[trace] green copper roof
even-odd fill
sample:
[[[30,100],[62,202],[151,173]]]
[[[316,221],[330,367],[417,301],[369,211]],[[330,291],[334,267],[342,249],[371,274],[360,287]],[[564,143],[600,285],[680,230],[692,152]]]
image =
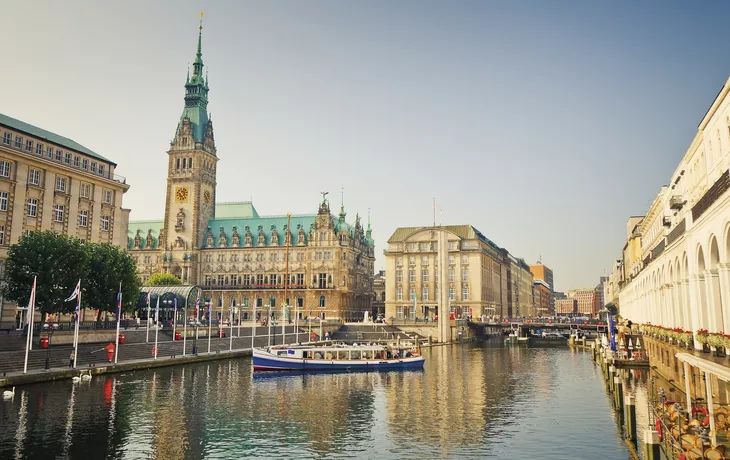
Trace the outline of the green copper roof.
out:
[[[116,164],[93,151],[70,139],[40,128],[10,117],[0,113],[0,124],[7,127],[44,140],[89,156],[107,162],[116,166]]]
[[[136,236],[139,235],[141,240],[140,249],[144,249],[148,248],[147,241],[148,234],[153,237],[152,245],[152,249],[156,249],[158,244],[160,230],[164,228],[164,221],[130,221],[128,227],[128,249],[131,250],[134,248],[134,241]]]
[[[257,218],[260,217],[251,201],[245,201],[243,202],[239,202],[217,203],[215,209],[215,214],[217,219],[246,218]]]
[[[279,236],[279,246],[283,246],[285,237],[285,232],[284,228],[287,223],[287,216],[257,217],[250,218],[217,219],[209,221],[208,227],[213,234],[215,241],[214,248],[219,247],[220,228],[223,227],[227,238],[227,242],[226,246],[230,248],[233,232],[233,226],[237,227],[237,231],[240,237],[240,246],[243,246],[246,233],[247,225],[252,235],[252,243],[255,248],[258,244],[259,226],[265,235],[265,246],[268,247],[271,241],[271,236],[275,228]],[[298,238],[299,226],[301,226],[305,233],[305,244],[308,237],[311,226],[318,215],[292,215],[290,220],[293,239],[291,244],[296,245],[299,243]],[[207,234],[205,234],[201,243],[201,248],[206,248],[206,244]]]
[[[193,136],[195,142],[203,142],[208,126],[209,121],[207,112],[208,94],[209,88],[202,74],[203,67],[201,43],[202,37],[202,23],[199,30],[198,45],[195,60],[193,64],[193,76],[186,78],[185,106],[178,125],[178,131],[179,131],[185,118],[189,119],[192,126]]]

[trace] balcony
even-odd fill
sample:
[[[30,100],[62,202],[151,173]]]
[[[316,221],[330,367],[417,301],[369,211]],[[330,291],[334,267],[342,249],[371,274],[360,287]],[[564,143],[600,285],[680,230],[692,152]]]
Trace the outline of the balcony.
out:
[[[673,195],[670,199],[669,201],[670,209],[681,210],[684,205],[684,200],[683,200],[681,195]]]

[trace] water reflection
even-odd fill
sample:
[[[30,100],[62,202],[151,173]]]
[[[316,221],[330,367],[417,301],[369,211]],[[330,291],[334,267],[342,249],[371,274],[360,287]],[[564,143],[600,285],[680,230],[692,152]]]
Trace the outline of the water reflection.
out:
[[[425,351],[427,359],[424,371],[408,372],[293,375],[254,378],[247,358],[100,378],[76,384],[68,381],[17,388],[15,398],[0,405],[0,458],[147,458],[174,459],[263,457],[412,458],[495,456],[501,458],[628,458],[625,448],[617,434],[600,372],[587,354],[563,349],[506,348],[485,345],[438,347]]]

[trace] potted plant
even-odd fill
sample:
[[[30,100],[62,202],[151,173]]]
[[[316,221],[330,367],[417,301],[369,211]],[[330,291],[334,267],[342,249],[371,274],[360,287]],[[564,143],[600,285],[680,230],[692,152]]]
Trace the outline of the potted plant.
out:
[[[710,353],[709,337],[709,333],[707,329],[698,329],[695,335],[695,339],[696,339],[698,343],[702,344],[702,351],[706,353]]]

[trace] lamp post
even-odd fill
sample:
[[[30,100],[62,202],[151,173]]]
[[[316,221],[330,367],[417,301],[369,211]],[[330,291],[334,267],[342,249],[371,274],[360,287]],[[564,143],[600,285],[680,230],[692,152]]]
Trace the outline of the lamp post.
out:
[[[50,351],[52,336],[55,330],[58,329],[59,325],[58,323],[44,323],[42,327],[46,332],[48,336],[49,341],[48,342],[48,346],[46,354],[45,364],[45,368],[47,371],[50,367]]]
[[[192,351],[193,355],[197,356],[198,354],[197,340],[198,338],[198,329],[201,325],[201,322],[196,318],[189,322],[189,325],[194,328],[195,331],[194,338],[193,350]]]

